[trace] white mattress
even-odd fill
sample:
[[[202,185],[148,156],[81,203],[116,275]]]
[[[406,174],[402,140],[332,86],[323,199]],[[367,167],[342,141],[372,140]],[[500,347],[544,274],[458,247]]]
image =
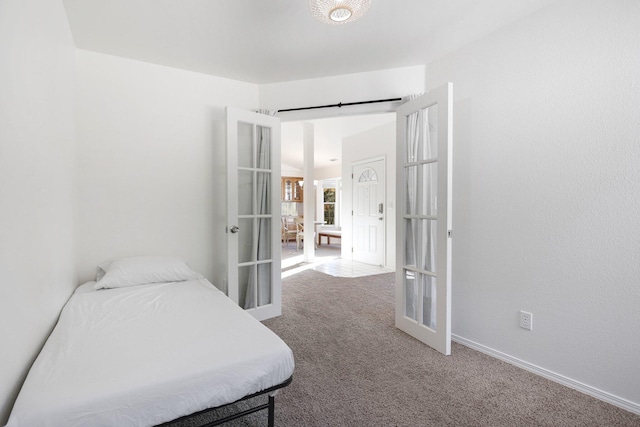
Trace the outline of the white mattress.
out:
[[[31,369],[16,401],[7,427],[65,426],[153,426],[206,408],[219,406],[284,382],[292,375],[294,367],[292,351],[281,339],[235,304],[205,279],[191,281],[137,286],[126,288],[93,291],[90,283],[81,286],[72,296],[62,312],[58,323]]]

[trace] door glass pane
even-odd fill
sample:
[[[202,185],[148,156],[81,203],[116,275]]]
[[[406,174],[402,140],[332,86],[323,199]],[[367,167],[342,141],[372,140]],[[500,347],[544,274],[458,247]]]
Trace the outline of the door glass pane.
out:
[[[405,294],[404,305],[404,315],[414,320],[417,320],[417,314],[416,305],[418,298],[418,289],[416,279],[416,273],[408,270],[404,270],[404,290]]]
[[[255,301],[255,297],[249,296],[249,303],[250,307],[246,307],[247,295],[247,289],[250,289],[251,294],[255,293],[255,287],[253,283],[254,276],[253,278],[252,272],[255,268],[255,266],[250,266],[238,267],[238,279],[239,301],[239,306],[246,308],[254,308],[255,306],[251,301]]]
[[[272,263],[268,263],[266,264],[258,264],[257,267],[258,275],[257,280],[258,288],[258,307],[266,305],[271,304],[272,300]]]
[[[415,219],[405,219],[405,237],[404,266],[414,267],[418,268],[417,262],[418,256],[417,252],[419,248],[417,247],[418,237],[419,237],[418,232],[419,220]]]
[[[272,258],[271,249],[272,251],[272,231],[271,227],[272,225],[271,218],[257,218],[258,226],[258,239],[257,246],[258,250],[257,256],[257,260],[267,260]]]
[[[238,211],[239,215],[249,215],[253,214],[253,178],[254,174],[252,171],[240,170],[238,172],[238,190],[237,194],[238,200]]]
[[[412,163],[418,161],[418,149],[420,145],[420,112],[416,112],[406,116],[406,129],[405,152],[405,163]]]
[[[253,135],[254,129],[253,125],[249,123],[237,122],[238,130],[238,144],[237,148],[238,152],[238,167],[254,167],[253,145],[254,137]]]
[[[436,278],[425,274],[420,274],[420,281],[422,300],[422,324],[432,329],[436,330]]]
[[[421,220],[420,235],[421,248],[420,253],[420,258],[422,265],[419,267],[423,270],[435,273],[436,271],[437,235],[437,220]]]
[[[257,214],[267,215],[271,213],[271,173],[265,172],[257,172],[257,185],[256,189],[257,193]]]
[[[239,232],[237,233],[238,239],[238,263],[244,263],[256,260],[253,255],[253,219],[249,218],[238,219]]]
[[[437,158],[438,154],[437,150],[438,130],[437,126],[438,122],[438,105],[436,104],[423,110],[422,114],[425,114],[428,118],[428,123],[425,119],[421,134],[420,145],[421,159],[425,160]]]
[[[417,214],[417,178],[418,168],[419,167],[415,166],[405,168],[406,172],[405,195],[405,199],[406,205],[404,209],[405,214],[412,215]]]
[[[423,185],[422,186],[421,210],[420,214],[422,215],[437,216],[437,163],[429,163],[421,166],[422,170]]]
[[[257,146],[257,161],[256,168],[261,169],[271,169],[271,129],[267,127],[257,126],[258,137]]]

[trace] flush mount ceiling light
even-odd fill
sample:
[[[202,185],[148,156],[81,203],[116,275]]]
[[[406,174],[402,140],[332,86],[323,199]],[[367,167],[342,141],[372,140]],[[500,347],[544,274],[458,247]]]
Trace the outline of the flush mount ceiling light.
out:
[[[361,17],[369,8],[371,4],[371,0],[309,0],[309,6],[315,18],[324,23],[335,25],[351,22]]]

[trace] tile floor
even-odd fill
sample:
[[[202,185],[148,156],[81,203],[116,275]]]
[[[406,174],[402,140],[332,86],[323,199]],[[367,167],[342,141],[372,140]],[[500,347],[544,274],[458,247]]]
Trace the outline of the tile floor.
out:
[[[316,249],[315,258],[313,262],[304,262],[303,250],[296,250],[295,245],[291,243],[282,247],[282,278],[288,277],[299,272],[309,269],[313,269],[329,275],[340,277],[359,277],[378,274],[393,272],[392,270],[377,266],[341,259],[341,249],[339,244],[323,245]]]

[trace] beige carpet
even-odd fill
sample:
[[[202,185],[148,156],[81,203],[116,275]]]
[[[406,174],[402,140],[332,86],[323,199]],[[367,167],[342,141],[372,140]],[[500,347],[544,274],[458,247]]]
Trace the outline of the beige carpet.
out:
[[[276,425],[281,427],[318,426],[627,426],[640,426],[640,417],[453,342],[451,356],[443,356],[394,328],[393,273],[357,278],[339,278],[308,270],[283,280],[283,316],[264,323],[284,339],[293,350],[297,362],[293,382],[276,397]],[[266,426],[266,416],[253,415],[228,425],[239,426]],[[176,424],[185,427],[193,424]]]

